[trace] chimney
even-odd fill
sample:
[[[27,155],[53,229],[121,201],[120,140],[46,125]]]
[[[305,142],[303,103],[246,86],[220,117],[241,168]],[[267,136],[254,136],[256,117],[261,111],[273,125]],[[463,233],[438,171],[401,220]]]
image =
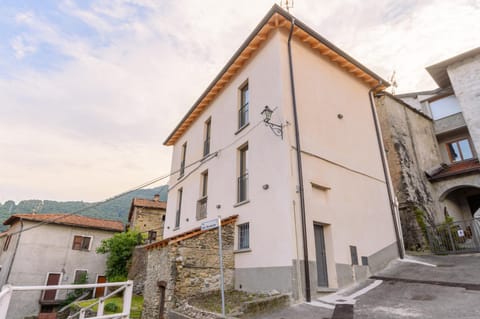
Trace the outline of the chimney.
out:
[[[159,194],[155,194],[153,200],[157,202],[160,201],[160,195]]]

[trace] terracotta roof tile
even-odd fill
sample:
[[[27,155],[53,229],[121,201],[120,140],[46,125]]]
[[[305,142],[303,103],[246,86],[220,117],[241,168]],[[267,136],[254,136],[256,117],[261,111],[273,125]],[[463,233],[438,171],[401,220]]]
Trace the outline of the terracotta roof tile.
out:
[[[476,173],[480,173],[480,164],[478,159],[473,159],[471,160],[463,161],[446,166],[428,178],[432,181],[440,180],[446,178],[464,174]]]
[[[57,224],[64,225],[91,228],[122,232],[124,229],[123,223],[119,221],[108,220],[89,217],[77,215],[59,214],[13,214],[9,218],[2,223],[5,225],[11,225],[20,219],[41,222],[48,221],[53,224]]]
[[[159,201],[147,199],[139,198],[134,198],[132,202],[132,205],[135,206],[144,207],[155,208],[166,209],[166,201]]]

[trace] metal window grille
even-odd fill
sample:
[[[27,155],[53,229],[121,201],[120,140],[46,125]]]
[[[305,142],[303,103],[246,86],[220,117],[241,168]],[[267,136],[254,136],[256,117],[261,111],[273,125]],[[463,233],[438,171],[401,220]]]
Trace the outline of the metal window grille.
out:
[[[249,103],[244,104],[239,110],[239,115],[238,119],[239,119],[238,127],[241,128],[246,125],[249,121]]]
[[[250,247],[249,244],[249,223],[245,223],[238,226],[238,248],[241,249],[247,249]]]
[[[197,201],[197,208],[196,217],[198,219],[196,220],[205,218],[207,215],[207,197],[203,197]]]
[[[238,183],[237,190],[238,188],[237,198],[237,202],[239,202],[239,203],[247,200],[248,198],[248,173],[246,173],[238,177]]]

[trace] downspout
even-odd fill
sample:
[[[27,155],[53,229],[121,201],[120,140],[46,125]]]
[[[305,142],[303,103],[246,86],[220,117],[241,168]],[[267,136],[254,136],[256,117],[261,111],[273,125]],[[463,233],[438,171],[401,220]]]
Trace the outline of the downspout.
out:
[[[305,203],[303,181],[303,175],[301,155],[300,137],[298,119],[295,91],[292,56],[291,42],[293,31],[295,24],[295,20],[292,16],[291,26],[288,38],[288,49],[289,67],[291,90],[292,101],[294,121],[296,148],[296,154],[298,170],[298,176],[300,203],[301,220],[303,244],[304,265],[305,279],[305,297],[307,302],[311,301],[310,277],[309,272],[309,264],[307,240],[306,218]]]
[[[404,251],[403,249],[399,231],[399,227],[396,216],[396,211],[393,196],[392,186],[386,159],[385,151],[381,135],[381,131],[379,126],[379,122],[376,111],[374,103],[374,99],[373,92],[383,84],[381,80],[377,86],[370,89],[368,93],[373,118],[374,122],[377,140],[381,157],[384,175],[386,184],[390,207],[394,225],[395,233],[397,241],[397,247],[400,259],[404,259]]]
[[[22,218],[20,218],[20,226],[21,224],[20,230],[18,233],[18,237],[16,242],[15,244],[15,248],[8,270],[5,282],[5,284],[8,284],[9,276],[10,276],[13,265],[16,255],[18,247],[21,237],[23,230],[23,226],[24,226]]]

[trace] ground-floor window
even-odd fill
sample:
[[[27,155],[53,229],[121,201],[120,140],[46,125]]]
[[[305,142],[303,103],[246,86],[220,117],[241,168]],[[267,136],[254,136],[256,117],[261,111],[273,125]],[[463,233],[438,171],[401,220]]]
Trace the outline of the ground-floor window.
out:
[[[249,223],[246,223],[238,225],[238,249],[246,249],[250,248],[249,241],[250,243],[249,236]]]

